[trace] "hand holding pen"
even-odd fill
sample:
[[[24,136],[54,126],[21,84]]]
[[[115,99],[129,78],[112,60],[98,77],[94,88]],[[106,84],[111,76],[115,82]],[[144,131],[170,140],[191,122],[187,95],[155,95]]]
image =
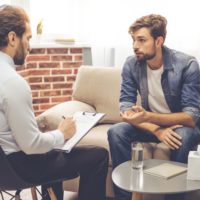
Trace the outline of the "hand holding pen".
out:
[[[60,123],[58,129],[63,133],[64,137],[65,140],[70,139],[74,134],[76,130],[75,122],[73,118],[74,117],[68,117],[62,116],[63,120]]]

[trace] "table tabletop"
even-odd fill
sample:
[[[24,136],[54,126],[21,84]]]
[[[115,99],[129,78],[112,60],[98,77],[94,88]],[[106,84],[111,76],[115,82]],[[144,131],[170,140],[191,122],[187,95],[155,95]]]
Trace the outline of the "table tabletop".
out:
[[[112,179],[115,185],[122,189],[123,189],[130,192],[149,193],[156,194],[168,194],[186,192],[198,190],[200,189],[200,181],[188,180],[187,179],[187,172],[178,175],[168,179],[162,178],[147,174],[144,173],[144,170],[158,165],[164,163],[170,163],[182,166],[187,167],[187,164],[179,163],[180,162],[175,162],[164,160],[150,159],[148,160],[144,160],[144,168],[142,170],[138,170],[132,169],[131,165],[131,161],[128,161],[121,164],[114,169],[112,173]]]

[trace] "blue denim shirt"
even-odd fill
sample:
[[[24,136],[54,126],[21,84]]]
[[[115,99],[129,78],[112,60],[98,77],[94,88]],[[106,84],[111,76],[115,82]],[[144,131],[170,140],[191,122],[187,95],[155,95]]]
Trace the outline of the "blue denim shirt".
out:
[[[172,113],[179,112],[185,112],[192,116],[195,122],[199,121],[200,113],[200,70],[199,65],[197,61],[194,57],[187,55],[181,52],[176,51],[163,46],[162,53],[163,51],[163,62],[164,70],[161,79],[161,83],[164,95],[167,103]],[[120,110],[122,111],[126,110],[132,106],[136,104],[138,91],[140,93],[142,106],[147,110],[149,110],[148,101],[148,94],[147,71],[147,66],[146,62],[138,62],[134,56],[132,56],[127,58],[122,71],[122,79],[120,99]]]

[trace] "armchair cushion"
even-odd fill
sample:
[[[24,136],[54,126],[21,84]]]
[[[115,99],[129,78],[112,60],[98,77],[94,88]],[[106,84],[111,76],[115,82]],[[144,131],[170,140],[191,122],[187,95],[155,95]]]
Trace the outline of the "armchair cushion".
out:
[[[95,111],[95,109],[91,106],[85,103],[77,101],[70,101],[62,103],[61,103],[47,110],[40,115],[36,118],[38,125],[39,129],[43,132],[57,129],[57,128],[59,124],[62,119],[62,116],[72,116],[75,112],[80,111],[96,112]]]
[[[119,92],[120,94],[121,68],[96,67],[90,66],[81,66],[77,75],[76,81],[74,85],[73,92],[73,99],[86,103],[93,106],[97,112],[101,112],[106,113],[106,116],[102,119],[101,123],[114,123],[122,121],[119,114]]]

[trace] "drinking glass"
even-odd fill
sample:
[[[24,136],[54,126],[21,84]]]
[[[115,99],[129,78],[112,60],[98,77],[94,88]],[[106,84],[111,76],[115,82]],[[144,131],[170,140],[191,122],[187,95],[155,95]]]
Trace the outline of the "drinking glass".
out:
[[[133,142],[131,143],[131,147],[132,163],[132,168],[135,169],[142,169],[143,167],[143,144],[140,142]]]

